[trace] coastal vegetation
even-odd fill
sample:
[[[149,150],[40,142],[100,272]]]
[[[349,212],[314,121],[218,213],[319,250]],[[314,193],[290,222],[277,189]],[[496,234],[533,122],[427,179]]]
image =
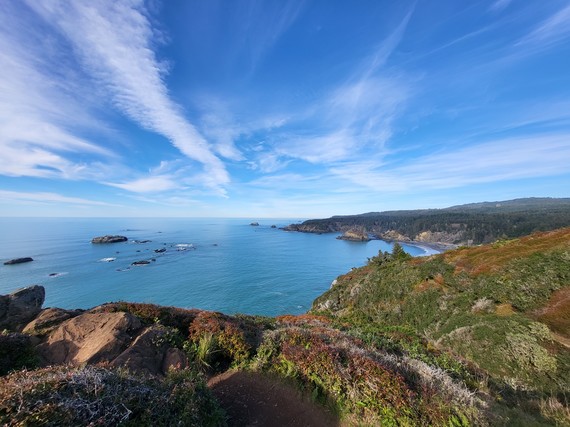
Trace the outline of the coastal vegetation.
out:
[[[60,424],[127,425],[236,425],[236,420],[218,404],[219,400],[206,386],[207,380],[233,372],[249,372],[248,387],[259,378],[296,389],[301,397],[323,408],[341,425],[457,426],[478,425],[570,425],[570,227],[473,247],[465,247],[428,257],[412,258],[396,243],[391,252],[381,252],[361,268],[355,268],[338,278],[329,290],[316,299],[309,314],[272,317],[237,315],[127,302],[108,303],[87,311],[45,309],[26,326],[16,326],[0,335],[0,360],[4,376],[0,382],[0,423],[10,425]],[[22,290],[5,299],[21,307],[18,297],[38,305]]]
[[[311,219],[299,224],[290,224],[285,230],[315,233],[342,232],[358,229],[386,240],[412,241],[432,243],[437,242],[442,243],[473,245],[488,243],[501,239],[521,237],[537,231],[545,231],[570,226],[570,199],[532,198],[470,204],[440,209],[408,210],[364,213],[360,215],[336,216],[326,219]]]

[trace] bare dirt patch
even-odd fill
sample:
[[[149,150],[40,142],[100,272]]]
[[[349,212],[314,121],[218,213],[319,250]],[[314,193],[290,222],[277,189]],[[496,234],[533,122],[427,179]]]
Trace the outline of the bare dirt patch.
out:
[[[210,379],[208,385],[228,415],[228,426],[267,426],[298,427],[302,426],[329,427],[339,426],[339,420],[324,408],[306,399],[292,386],[284,383],[277,379],[270,378],[262,374],[249,372],[229,371]]]

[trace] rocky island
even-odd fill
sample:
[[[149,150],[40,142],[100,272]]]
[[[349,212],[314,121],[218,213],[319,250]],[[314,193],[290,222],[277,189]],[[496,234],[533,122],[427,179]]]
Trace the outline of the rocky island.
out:
[[[342,235],[337,237],[337,239],[342,240],[361,242],[366,242],[371,240],[367,233],[363,230],[354,229],[350,229],[350,230],[345,231]]]
[[[7,265],[12,265],[30,262],[34,261],[33,260],[33,258],[29,257],[23,257],[21,258],[17,258],[6,261],[2,264]]]
[[[91,243],[98,244],[115,243],[128,241],[128,238],[124,236],[118,235],[106,235],[104,236],[94,237],[91,242]]]
[[[42,308],[45,295],[43,286],[34,286],[0,297],[0,380],[0,425],[119,425],[126,422],[130,425],[432,425],[436,426],[569,425],[570,409],[564,397],[570,394],[570,227],[470,248],[465,247],[428,257],[412,258],[396,245],[391,253],[381,252],[362,267],[351,270],[334,281],[331,289],[315,300],[308,314],[272,318],[250,315],[231,316],[216,312],[125,302],[106,303],[88,310]]]

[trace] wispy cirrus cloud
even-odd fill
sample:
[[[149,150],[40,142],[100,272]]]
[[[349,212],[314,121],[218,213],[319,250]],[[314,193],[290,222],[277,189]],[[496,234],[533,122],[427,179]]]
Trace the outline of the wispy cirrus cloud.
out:
[[[117,206],[110,203],[82,198],[65,196],[57,193],[49,192],[20,192],[5,190],[0,190],[0,198],[4,203],[9,202],[22,202],[64,204],[91,206]]]
[[[167,66],[157,59],[154,43],[156,32],[151,23],[143,1],[134,0],[125,2],[117,2],[109,0],[99,0],[90,2],[53,0],[42,2],[29,1],[28,6],[40,15],[66,38],[80,58],[85,70],[97,80],[111,98],[118,109],[144,127],[164,136],[187,157],[201,163],[211,177],[210,184],[216,187],[229,182],[229,176],[222,162],[214,153],[205,139],[185,117],[180,107],[170,97],[164,81]]]
[[[144,177],[121,183],[106,182],[106,184],[115,187],[130,191],[136,193],[145,193],[162,192],[175,189],[180,188],[180,184],[171,176],[165,175],[167,176],[154,176]]]
[[[540,23],[529,33],[520,39],[515,46],[528,48],[540,46],[540,48],[550,47],[570,37],[570,5],[567,6],[558,10]]]
[[[403,109],[411,91],[409,85],[400,77],[382,72],[384,66],[401,41],[414,10],[413,6],[395,28],[376,48],[372,54],[362,61],[345,81],[329,90],[325,96],[318,100],[301,116],[296,131],[285,132],[274,137],[274,152],[281,156],[299,159],[315,164],[320,163],[327,164],[349,160],[361,156],[364,151],[372,149],[379,156],[385,143],[392,135],[392,123]],[[308,120],[313,123],[311,131],[303,130],[303,122]],[[291,121],[295,124],[295,117]]]
[[[474,184],[498,182],[510,180],[554,176],[568,172],[568,160],[570,156],[570,134],[547,134],[524,137],[515,137],[496,140],[420,157],[402,166],[393,166],[385,165],[381,169],[373,162],[365,162],[345,164],[331,169],[331,172],[347,181],[365,188],[388,192],[424,189],[441,189],[461,187]]]
[[[513,0],[497,0],[493,2],[493,3],[489,8],[490,11],[495,12],[499,12],[505,9],[509,6],[512,1]]]
[[[0,145],[2,152],[0,159],[0,174],[15,177],[24,176],[62,178],[78,178],[97,169],[93,162],[116,160],[116,156],[112,151],[81,136],[77,132],[78,128],[100,125],[83,106],[79,105],[69,93],[68,89],[74,89],[74,75],[56,75],[45,70],[58,70],[58,59],[44,55],[50,41],[40,40],[26,28],[31,25],[13,11],[14,4],[7,2],[0,5],[0,129]],[[80,160],[76,158],[83,153],[87,153],[91,156],[89,161]],[[66,81],[67,86],[61,83],[63,77]]]

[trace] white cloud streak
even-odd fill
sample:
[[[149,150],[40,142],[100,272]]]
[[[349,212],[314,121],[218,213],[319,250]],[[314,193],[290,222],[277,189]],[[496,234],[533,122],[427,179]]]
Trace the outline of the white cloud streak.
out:
[[[145,193],[162,192],[175,189],[180,188],[180,184],[170,176],[152,176],[148,177],[145,177],[122,183],[118,183],[106,182],[106,184],[115,187],[137,193]]]
[[[539,46],[542,48],[549,47],[562,41],[570,37],[570,4],[550,16],[542,22],[532,31],[516,43],[517,47]]]
[[[347,81],[332,90],[311,109],[310,114],[314,120],[321,123],[316,132],[310,133],[285,134],[275,142],[275,152],[280,155],[304,160],[313,164],[341,162],[356,158],[362,155],[363,150],[372,149],[377,157],[382,153],[385,143],[392,135],[392,123],[401,111],[410,96],[409,85],[404,83],[401,78],[382,76],[381,70],[401,41],[413,12],[413,7],[404,17],[398,25],[355,72]]]
[[[81,58],[85,67],[107,90],[117,107],[128,116],[143,126],[164,136],[187,157],[203,164],[207,172],[211,177],[211,184],[215,187],[229,183],[229,176],[221,160],[213,154],[207,142],[191,123],[184,117],[180,107],[170,99],[163,77],[166,71],[165,65],[158,60],[153,49],[153,29],[145,11],[143,2],[138,0],[128,0],[117,2],[109,0],[100,0],[87,2],[73,1],[46,0],[41,2],[29,1],[28,5],[65,35]]]
[[[0,198],[5,203],[9,201],[16,202],[46,203],[80,205],[97,206],[115,206],[109,203],[81,198],[65,196],[51,192],[20,192],[5,190],[0,190]]]
[[[59,83],[58,78],[41,71],[55,68],[53,62],[43,54],[44,46],[26,31],[25,26],[30,24],[20,20],[18,16],[14,14],[10,4],[1,4],[0,9],[0,145],[2,152],[0,159],[0,174],[14,177],[25,176],[70,178],[75,179],[94,169],[92,165],[73,161],[73,154],[86,153],[108,160],[116,157],[111,151],[75,134],[69,118],[73,116],[73,123],[80,126],[93,125],[95,121],[91,118],[84,108],[80,107]],[[67,75],[69,86],[73,85],[72,78]]]
[[[493,12],[499,12],[505,9],[509,6],[512,1],[513,0],[497,0],[490,6],[489,10]]]
[[[419,158],[403,166],[392,168],[386,167],[380,170],[373,162],[347,164],[330,169],[332,172],[346,180],[360,186],[382,192],[454,188],[475,184],[497,182],[520,179],[554,176],[568,172],[568,159],[570,159],[570,135],[561,134],[559,135],[545,135],[497,140],[467,147],[450,152],[441,152]]]

